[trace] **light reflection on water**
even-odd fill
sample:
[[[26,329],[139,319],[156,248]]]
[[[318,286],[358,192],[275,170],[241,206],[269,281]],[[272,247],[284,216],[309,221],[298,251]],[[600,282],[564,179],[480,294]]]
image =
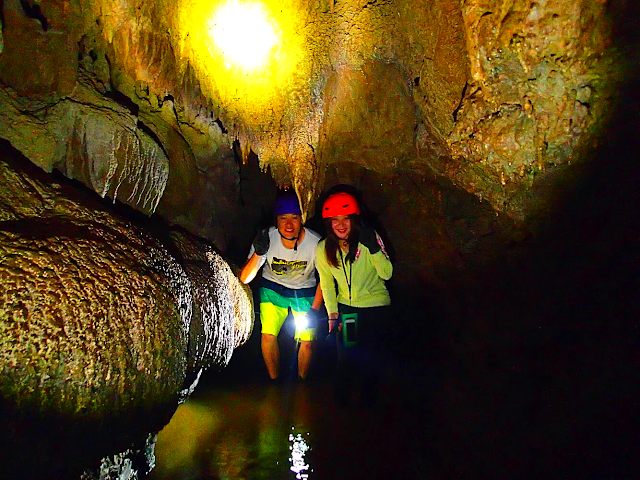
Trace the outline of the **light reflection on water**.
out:
[[[416,429],[420,429],[418,420],[405,408],[388,403],[369,409],[342,407],[335,403],[330,382],[271,385],[249,382],[239,385],[197,388],[194,396],[178,408],[170,423],[159,433],[156,448],[156,467],[149,476],[150,480],[179,479],[257,479],[312,480],[351,478],[414,478],[420,468],[415,462],[426,453],[416,446]]]
[[[156,449],[157,467],[151,474],[151,478],[218,478],[222,479],[255,478],[285,478],[308,479],[310,468],[306,456],[310,447],[300,432],[304,428],[308,437],[309,392],[305,385],[285,386],[262,386],[254,390],[230,391],[209,391],[204,397],[198,395],[179,406],[171,421],[159,435]]]
[[[291,464],[290,470],[296,474],[296,479],[309,479],[309,474],[305,471],[309,470],[309,466],[305,460],[305,455],[310,448],[301,433],[297,433],[294,437],[293,433],[289,435],[289,441],[293,444],[290,446],[291,454],[289,460]],[[310,435],[307,431],[306,436]]]

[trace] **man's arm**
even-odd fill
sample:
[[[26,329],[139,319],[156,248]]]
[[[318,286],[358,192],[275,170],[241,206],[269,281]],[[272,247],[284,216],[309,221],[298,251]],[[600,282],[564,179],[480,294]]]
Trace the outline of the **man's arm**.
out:
[[[320,283],[318,283],[316,291],[313,302],[311,308],[318,310],[320,310],[322,306],[323,302],[323,298],[322,291]]]
[[[245,264],[242,269],[240,273],[240,279],[244,284],[248,284],[254,279],[256,275],[263,263],[263,258],[255,253],[254,253]]]

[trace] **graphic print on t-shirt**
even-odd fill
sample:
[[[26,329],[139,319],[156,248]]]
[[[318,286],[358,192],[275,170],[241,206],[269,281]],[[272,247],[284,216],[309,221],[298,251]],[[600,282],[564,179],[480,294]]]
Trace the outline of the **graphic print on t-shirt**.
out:
[[[287,260],[281,259],[274,257],[271,263],[271,268],[274,274],[279,275],[288,275],[303,274],[307,266],[308,262],[300,260]]]

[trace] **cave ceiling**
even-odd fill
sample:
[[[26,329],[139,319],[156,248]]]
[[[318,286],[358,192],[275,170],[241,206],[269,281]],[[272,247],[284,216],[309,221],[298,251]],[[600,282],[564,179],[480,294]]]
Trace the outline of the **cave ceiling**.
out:
[[[228,0],[117,1],[2,0],[0,46],[0,135],[45,171],[56,169],[79,180],[101,195],[123,201],[146,213],[157,211],[169,219],[216,240],[208,229],[212,216],[237,210],[238,156],[246,161],[252,151],[278,184],[295,186],[306,214],[313,214],[317,197],[327,186],[327,170],[351,163],[386,179],[412,171],[443,178],[517,220],[527,219],[531,207],[528,193],[538,180],[584,158],[605,127],[614,102],[614,92],[622,74],[613,44],[607,2],[596,0],[500,1],[496,0],[434,1],[396,0],[266,0],[250,3],[266,15],[275,41],[258,67],[245,67],[227,56],[212,35],[222,21],[219,12]],[[229,25],[233,43],[252,35],[254,27]]]

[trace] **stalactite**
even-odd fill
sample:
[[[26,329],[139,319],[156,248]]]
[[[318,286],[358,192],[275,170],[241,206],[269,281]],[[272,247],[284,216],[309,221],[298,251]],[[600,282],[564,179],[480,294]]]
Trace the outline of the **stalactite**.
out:
[[[133,131],[128,127],[92,112],[80,112],[78,116],[82,119],[80,137],[84,144],[88,162],[89,178],[93,189],[103,197],[111,196],[115,202],[118,197],[118,193],[123,185],[128,185],[131,191],[124,201],[147,213],[154,212],[164,192],[169,177],[169,163],[167,157],[157,143],[144,132],[138,129]],[[117,180],[113,185],[117,174]]]

